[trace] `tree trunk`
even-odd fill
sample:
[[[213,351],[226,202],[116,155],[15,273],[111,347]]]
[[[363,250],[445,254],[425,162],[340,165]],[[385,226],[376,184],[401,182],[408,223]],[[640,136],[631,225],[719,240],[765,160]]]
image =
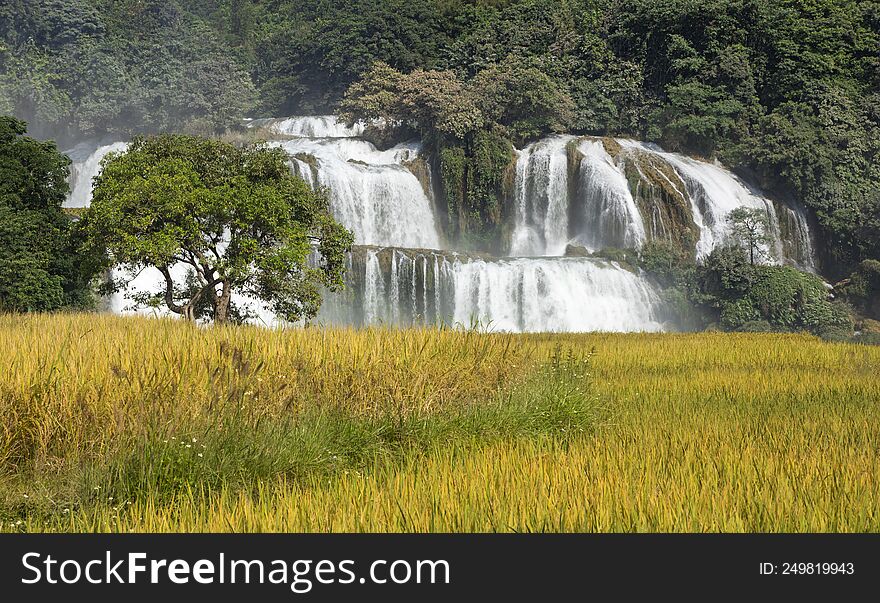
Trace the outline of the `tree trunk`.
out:
[[[221,281],[222,286],[222,290],[216,301],[214,317],[215,324],[225,324],[228,320],[228,314],[231,298],[231,287],[227,281]]]
[[[194,322],[196,321],[195,312],[195,306],[191,303],[187,303],[183,308],[183,315],[187,321]]]

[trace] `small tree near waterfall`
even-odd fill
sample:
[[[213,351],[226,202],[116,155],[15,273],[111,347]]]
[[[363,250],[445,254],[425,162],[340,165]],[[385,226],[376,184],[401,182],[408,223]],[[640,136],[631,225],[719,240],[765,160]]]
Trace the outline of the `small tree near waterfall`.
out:
[[[755,265],[756,261],[767,255],[764,248],[772,243],[772,239],[770,235],[770,224],[767,212],[761,209],[742,206],[733,210],[728,214],[727,218],[732,228],[732,232],[737,241],[748,253],[751,265]]]
[[[92,204],[82,220],[87,236],[85,247],[105,250],[126,276],[112,283],[110,289],[119,289],[143,270],[156,269],[157,290],[138,293],[132,298],[137,306],[163,307],[190,320],[202,318],[222,323],[241,316],[232,305],[233,292],[264,302],[274,314],[288,321],[313,318],[320,306],[322,286],[332,290],[341,286],[345,254],[352,242],[351,234],[331,217],[326,191],[313,189],[290,172],[287,155],[280,149],[257,145],[238,147],[221,141],[175,135],[136,138],[125,153],[109,155],[95,181]],[[319,252],[319,262],[308,262],[314,249]]]

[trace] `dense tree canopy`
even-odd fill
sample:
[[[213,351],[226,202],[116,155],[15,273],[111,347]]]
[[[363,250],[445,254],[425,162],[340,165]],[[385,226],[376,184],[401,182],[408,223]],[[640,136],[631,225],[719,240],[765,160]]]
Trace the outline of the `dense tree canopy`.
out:
[[[15,0],[0,7],[0,110],[31,121],[36,134],[69,140],[83,134],[124,133],[177,130],[212,132],[236,123],[242,114],[252,108],[256,94],[246,66],[224,41],[219,39],[211,26],[177,3],[158,0]]]
[[[799,198],[814,212],[822,231],[826,271],[834,277],[846,275],[863,259],[880,258],[880,3],[872,0],[474,0],[42,0],[9,0],[0,7],[0,111],[31,120],[34,133],[70,140],[91,134],[178,131],[203,134],[233,126],[242,115],[334,113],[347,92],[363,101],[361,109],[403,116],[446,141],[435,151],[451,169],[441,177],[465,192],[448,202],[467,209],[460,221],[485,221],[498,197],[489,190],[500,176],[493,168],[505,147],[565,126],[573,132],[624,135],[657,141],[669,149],[721,160],[781,197]],[[381,94],[397,90],[402,96],[389,103]]]
[[[219,323],[244,316],[233,307],[233,292],[261,300],[279,317],[292,321],[313,318],[321,304],[321,287],[341,287],[344,256],[352,241],[350,233],[332,219],[324,190],[312,190],[305,182],[291,174],[284,151],[258,145],[239,147],[218,141],[179,135],[136,138],[126,153],[109,156],[95,185],[92,203],[83,220],[88,238],[86,248],[108,249],[114,264],[128,268],[132,276],[147,266],[157,268],[165,280],[158,292],[149,292],[134,301],[166,308],[189,319],[210,318]],[[317,263],[308,262],[315,248],[321,256]],[[186,268],[185,276],[175,273],[175,267]]]
[[[25,123],[12,118],[0,116],[0,311],[54,310],[67,306],[85,307],[90,301],[90,280],[99,267],[99,261],[91,255],[76,256],[77,234],[69,217],[62,212],[61,205],[68,190],[67,180],[69,159],[59,153],[54,143],[37,141],[25,135],[27,128]]]

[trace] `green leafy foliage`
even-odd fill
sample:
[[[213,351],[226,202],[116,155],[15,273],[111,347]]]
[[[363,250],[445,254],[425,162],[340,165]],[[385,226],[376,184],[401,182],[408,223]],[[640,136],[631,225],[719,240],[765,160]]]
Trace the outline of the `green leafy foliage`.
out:
[[[727,219],[731,226],[732,234],[749,255],[750,264],[754,265],[759,260],[768,258],[764,248],[772,243],[769,216],[765,210],[758,208],[751,208],[743,206],[733,210],[728,214]]]
[[[69,160],[59,153],[54,143],[37,141],[26,136],[27,124],[13,118],[0,116],[0,311],[49,311],[67,306],[86,307],[92,304],[90,282],[100,266],[100,259],[89,255],[78,256],[75,250],[79,235],[70,220],[60,209],[68,189],[67,178]]]
[[[180,135],[136,138],[125,154],[108,156],[96,181],[92,203],[83,220],[88,237],[86,248],[107,249],[114,263],[136,271],[148,266],[157,268],[166,279],[162,290],[137,302],[163,306],[190,319],[209,317],[220,323],[236,317],[235,311],[230,311],[233,291],[265,301],[275,314],[290,321],[313,318],[321,304],[321,287],[335,289],[341,286],[344,256],[352,241],[350,233],[332,219],[325,190],[313,191],[305,182],[291,174],[284,151],[259,145],[236,147],[228,143]],[[189,276],[182,283],[172,272],[174,265],[187,266]],[[314,247],[322,257],[316,267],[308,261]]]
[[[33,122],[36,135],[63,139],[66,143],[84,135],[123,134],[163,131],[215,132],[238,124],[242,115],[253,107],[257,95],[246,65],[217,38],[209,25],[183,8],[179,2],[159,0],[36,0],[32,2],[15,2],[2,9],[14,27],[0,29],[0,76],[0,109]]]
[[[755,330],[764,323],[774,330],[796,331],[805,330],[821,335],[846,333],[851,337],[853,330],[853,322],[847,309],[842,305],[831,300],[828,290],[820,278],[787,266],[753,265],[741,248],[726,248],[713,252],[698,272],[698,285],[707,303],[718,311],[721,325],[728,330]]]
[[[848,301],[869,316],[880,319],[880,260],[866,260],[861,263],[842,288],[844,294]]]
[[[484,123],[484,116],[477,106],[475,92],[458,79],[454,72],[417,70],[405,75],[382,62],[373,65],[361,81],[353,85],[347,92],[342,107],[342,118],[349,122],[360,120],[385,120],[390,127],[402,124],[409,125],[426,136],[446,135],[456,139],[463,139],[481,128]]]
[[[682,328],[698,330],[711,326],[720,326],[723,330],[757,332],[808,331],[832,340],[848,340],[853,334],[854,325],[849,307],[836,300],[818,276],[786,266],[752,264],[748,250],[738,245],[716,248],[700,265],[694,265],[690,258],[681,256],[676,249],[661,242],[646,245],[639,255],[639,265],[663,287],[662,294],[671,313],[670,319]]]
[[[451,70],[436,71],[416,70],[406,75],[383,63],[375,63],[361,80],[350,87],[341,105],[341,116],[346,122],[381,120],[386,129],[414,130],[433,143],[433,153],[439,164],[447,208],[449,232],[465,245],[480,249],[492,249],[499,239],[496,235],[501,224],[505,174],[514,158],[513,146],[553,131],[565,130],[573,117],[573,100],[563,88],[539,68],[510,57],[504,62],[479,71],[474,78],[464,82]]]

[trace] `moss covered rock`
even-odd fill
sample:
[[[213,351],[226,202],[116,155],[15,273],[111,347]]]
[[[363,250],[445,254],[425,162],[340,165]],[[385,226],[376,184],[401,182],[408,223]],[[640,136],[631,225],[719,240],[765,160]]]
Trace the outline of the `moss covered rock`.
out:
[[[298,153],[294,155],[294,157],[307,165],[310,171],[310,178],[307,178],[308,175],[304,174],[299,174],[300,177],[309,180],[313,182],[317,181],[318,173],[318,161],[316,157],[309,153]]]
[[[433,186],[430,168],[429,164],[426,158],[422,156],[418,156],[412,160],[403,162],[403,164],[418,180],[421,185],[423,190],[428,198],[433,200]]]
[[[447,235],[463,248],[498,253],[505,240],[505,222],[510,213],[508,194],[511,190],[516,156],[513,146],[501,133],[486,130],[478,132],[465,143],[448,146],[440,145],[439,154],[440,179],[447,217]]]
[[[675,170],[659,156],[634,149],[627,149],[619,154],[617,160],[622,166],[632,194],[646,226],[646,233],[650,240],[663,240],[677,247],[683,252],[693,256],[700,233],[695,223],[685,184]]]

